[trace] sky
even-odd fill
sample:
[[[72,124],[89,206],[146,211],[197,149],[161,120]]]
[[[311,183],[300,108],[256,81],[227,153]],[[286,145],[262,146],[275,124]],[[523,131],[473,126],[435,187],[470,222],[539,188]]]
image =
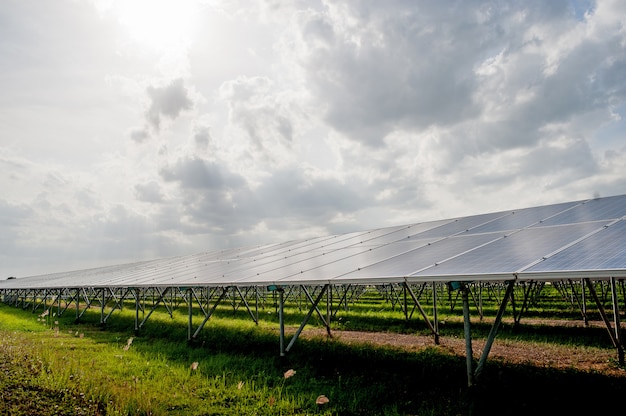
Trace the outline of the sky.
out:
[[[626,2],[619,0],[440,1],[120,0],[2,0],[0,10],[0,278],[28,276],[320,236],[626,193]]]

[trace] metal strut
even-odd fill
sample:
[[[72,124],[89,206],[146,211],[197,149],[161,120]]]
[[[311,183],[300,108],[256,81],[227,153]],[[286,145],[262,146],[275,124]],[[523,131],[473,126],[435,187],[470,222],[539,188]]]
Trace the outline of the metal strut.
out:
[[[316,311],[326,326],[328,335],[330,335],[330,329],[329,325],[323,317],[317,306],[330,285],[326,284],[320,292],[314,301],[304,286],[303,290],[312,305],[307,314],[286,348],[285,352],[289,351],[295,343],[302,331],[305,326],[308,322],[314,310]],[[281,355],[284,355],[284,353],[281,346]]]
[[[435,344],[438,345],[439,343],[439,334],[432,323],[430,321],[425,311],[418,300],[414,292],[406,282],[402,282],[405,288],[405,291],[409,293],[415,304],[419,310],[421,314],[434,336]]]
[[[204,326],[216,309],[221,300],[224,298],[228,291],[229,287],[227,286],[222,288],[222,292],[219,297],[215,302],[213,306],[202,322],[199,326],[194,333],[191,338],[196,338]]]
[[[496,317],[486,341],[484,348],[474,373],[474,380],[478,379],[485,363],[500,326],[506,307],[507,303],[513,292],[515,281],[511,279],[508,283],[507,289],[498,311]]]
[[[464,329],[466,352],[466,363],[468,387],[473,387],[476,383],[476,381],[480,375],[498,331],[507,303],[512,296],[515,280],[510,280],[508,284],[505,294],[489,334],[478,363],[475,370],[473,368],[473,354],[471,332],[470,314],[469,307],[469,289],[466,284],[461,282],[460,289],[463,307]]]
[[[598,296],[589,278],[586,278],[585,280],[591,294],[595,301],[601,316],[606,326],[609,335],[614,346],[618,352],[618,359],[620,367],[625,365],[624,358],[624,349],[621,337],[621,329],[619,325],[619,312],[616,301],[617,299],[615,288],[615,279],[611,277],[611,287],[613,295],[614,307],[613,306],[616,326],[615,331],[612,330],[611,324],[607,316],[601,301]]]

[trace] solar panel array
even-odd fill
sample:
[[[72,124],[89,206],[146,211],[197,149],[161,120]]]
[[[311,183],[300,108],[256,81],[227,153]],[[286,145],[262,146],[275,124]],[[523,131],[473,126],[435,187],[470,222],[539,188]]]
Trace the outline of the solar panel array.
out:
[[[19,278],[0,282],[0,288],[46,289],[92,287],[125,287],[260,286],[264,285],[376,284],[404,282],[455,281],[543,280],[590,277],[597,278],[626,278],[626,194],[543,206],[463,217],[264,245],[232,249],[90,269]]]

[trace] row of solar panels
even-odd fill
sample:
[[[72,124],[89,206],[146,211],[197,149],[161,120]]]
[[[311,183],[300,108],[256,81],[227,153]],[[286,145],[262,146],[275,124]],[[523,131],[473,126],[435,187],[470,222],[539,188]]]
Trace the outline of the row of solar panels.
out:
[[[302,284],[377,284],[397,282],[507,280],[515,277],[521,280],[560,280],[564,278],[626,278],[626,195],[614,196],[428,222],[252,247],[241,248],[83,270],[0,281],[0,288],[26,288],[30,289],[90,287],[227,286],[283,285]]]

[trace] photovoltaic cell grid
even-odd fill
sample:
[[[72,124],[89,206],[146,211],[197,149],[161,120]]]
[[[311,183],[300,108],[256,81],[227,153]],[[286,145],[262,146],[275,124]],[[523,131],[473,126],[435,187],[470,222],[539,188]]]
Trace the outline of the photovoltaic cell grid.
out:
[[[94,287],[238,286],[308,284],[378,284],[394,282],[506,280],[511,278],[541,280],[559,280],[565,277],[626,278],[626,195],[613,196],[456,218],[256,246],[239,248],[111,266],[0,281],[0,288],[24,288],[28,289]]]

